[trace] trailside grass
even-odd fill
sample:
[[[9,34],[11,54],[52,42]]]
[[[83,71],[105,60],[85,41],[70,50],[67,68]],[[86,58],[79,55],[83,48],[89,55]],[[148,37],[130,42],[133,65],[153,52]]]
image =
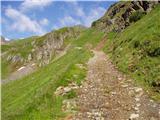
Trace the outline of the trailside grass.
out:
[[[88,48],[88,44],[90,44],[93,48],[100,41],[103,36],[103,33],[100,33],[92,29],[88,29],[83,32],[79,38],[72,41],[71,43],[71,47],[70,48],[65,55],[53,62],[31,74],[21,79],[10,82],[6,84],[2,85],[2,120],[55,120],[65,116],[68,113],[64,113],[61,108],[62,106],[62,101],[67,98],[65,97],[59,96],[55,96],[54,93],[57,87],[62,86],[66,86],[68,83],[75,82],[79,85],[80,85],[82,80],[84,80],[87,71],[86,69],[82,69],[76,66],[76,64],[83,64],[85,67],[88,60],[92,55],[92,54]],[[73,90],[68,97],[69,98],[75,97],[76,95]],[[79,49],[76,48],[81,48]]]
[[[119,69],[125,73],[130,75],[131,77],[135,79],[136,83],[137,83],[143,86],[147,90],[149,90],[153,98],[160,100],[160,92],[159,88],[160,80],[160,7],[158,4],[155,9],[154,9],[148,14],[138,21],[134,23],[130,26],[120,33],[116,33],[112,32],[108,34],[108,38],[107,43],[104,49],[105,52],[110,56],[113,61],[118,67]]]

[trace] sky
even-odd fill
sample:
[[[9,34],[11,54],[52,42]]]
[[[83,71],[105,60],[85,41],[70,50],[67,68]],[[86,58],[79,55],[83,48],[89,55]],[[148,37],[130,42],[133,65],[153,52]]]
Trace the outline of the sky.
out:
[[[48,32],[64,27],[78,25],[82,25],[88,27],[90,27],[92,22],[102,17],[110,5],[114,3],[116,1],[66,1],[44,0],[32,0],[16,1],[10,0],[6,1],[2,0],[1,3],[1,21],[0,19],[1,35],[3,36],[7,39],[19,39],[35,35],[39,35],[39,36],[43,35]]]

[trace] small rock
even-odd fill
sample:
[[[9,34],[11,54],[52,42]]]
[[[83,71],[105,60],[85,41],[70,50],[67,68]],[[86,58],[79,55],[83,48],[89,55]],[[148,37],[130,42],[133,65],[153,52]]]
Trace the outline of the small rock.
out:
[[[34,63],[30,66],[35,66],[35,63]]]
[[[63,92],[64,87],[61,86],[57,88],[55,92],[55,95],[61,95]]]
[[[110,105],[107,101],[104,105],[105,108],[109,108],[110,106]]]
[[[139,117],[139,114],[137,114],[133,113],[132,115],[131,113],[129,120],[133,120]]]
[[[134,91],[132,90],[131,89],[128,93],[130,96],[134,97],[135,95]]]
[[[120,77],[118,77],[118,80],[122,80],[122,78]]]
[[[140,101],[140,98],[135,98],[135,101],[138,101],[136,102]]]
[[[23,66],[21,67],[16,71],[19,71],[25,68],[25,66]]]
[[[153,103],[155,101],[151,100],[149,101]]]
[[[70,84],[66,87],[61,86],[56,89],[55,94],[56,95],[64,95],[72,90],[80,88],[79,87],[76,83],[72,83]]]
[[[143,92],[140,92],[140,93],[135,96],[137,97],[141,97],[143,94]]]
[[[64,93],[66,93],[72,90],[71,89],[70,87],[65,87],[64,89]]]
[[[123,89],[124,88],[128,87],[128,85],[122,85]]]
[[[133,108],[137,111],[139,111],[139,108],[137,107]]]
[[[144,89],[135,87],[135,92],[138,93],[142,91]]]
[[[126,81],[130,82],[133,80],[129,79]]]
[[[116,92],[111,92],[112,95],[116,95]]]
[[[138,107],[142,105],[139,103],[136,104],[137,108]]]

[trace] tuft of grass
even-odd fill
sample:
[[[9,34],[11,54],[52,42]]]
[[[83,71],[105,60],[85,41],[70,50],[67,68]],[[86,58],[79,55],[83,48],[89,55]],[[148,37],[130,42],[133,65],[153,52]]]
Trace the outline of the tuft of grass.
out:
[[[109,33],[109,38],[105,47],[104,50],[111,58],[121,71],[133,77],[137,83],[142,85],[148,90],[154,91],[154,94],[155,92],[158,99],[160,95],[157,89],[159,89],[160,79],[160,56],[159,52],[160,44],[160,29],[159,31],[160,25],[160,19],[159,21],[160,13],[160,6],[158,5],[155,9],[138,21],[134,23],[123,31],[124,32],[118,33]],[[155,94],[152,95],[155,96]]]

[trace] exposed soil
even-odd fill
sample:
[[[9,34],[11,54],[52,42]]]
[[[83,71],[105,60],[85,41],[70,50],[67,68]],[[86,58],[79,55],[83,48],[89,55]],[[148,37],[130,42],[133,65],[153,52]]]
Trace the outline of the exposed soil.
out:
[[[78,92],[78,96],[76,99],[77,108],[77,112],[73,115],[68,117],[67,120],[160,120],[160,104],[155,102],[148,97],[147,93],[140,87],[136,87],[131,79],[126,76],[117,70],[116,68],[105,54],[105,53],[101,51],[97,51],[100,49],[99,48],[98,46],[93,52],[94,53],[94,57],[89,60],[88,65],[88,72],[86,80],[82,85]]]

